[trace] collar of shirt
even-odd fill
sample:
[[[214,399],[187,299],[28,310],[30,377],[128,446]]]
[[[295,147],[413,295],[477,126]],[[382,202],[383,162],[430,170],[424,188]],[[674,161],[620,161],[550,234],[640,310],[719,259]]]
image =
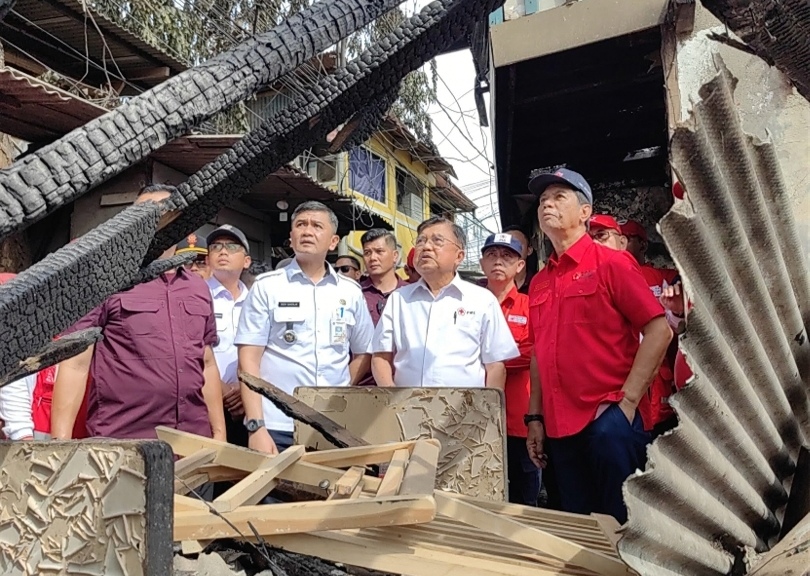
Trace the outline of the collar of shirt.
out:
[[[312,280],[307,276],[300,267],[296,259],[293,259],[291,263],[284,268],[288,281],[292,281],[295,276],[300,276],[308,283],[313,284]],[[318,285],[326,281],[337,285],[340,281],[340,278],[337,273],[331,265],[325,261],[326,275],[316,284]]]
[[[571,260],[576,264],[580,262],[588,250],[594,243],[590,235],[586,233],[567,250],[559,258],[554,252],[549,258],[547,264],[552,267],[559,266],[564,258],[567,258]]]
[[[378,289],[373,283],[370,277],[365,277],[360,283],[361,289],[365,292],[372,292],[384,296],[391,292],[385,293]],[[407,285],[408,284],[397,275],[397,283],[394,289],[395,290]]]
[[[465,288],[474,285],[462,279],[458,273],[456,273],[451,283],[443,287],[435,297],[434,297],[429,287],[423,277],[415,284],[416,288],[424,290],[434,298],[434,300],[441,298],[446,292],[453,291],[457,292],[457,296],[462,296],[465,292]]]
[[[217,278],[212,275],[207,282],[213,298],[227,297],[228,299],[232,299],[231,293]],[[244,301],[247,296],[248,288],[240,279],[238,285],[241,292],[235,301],[238,302]]]

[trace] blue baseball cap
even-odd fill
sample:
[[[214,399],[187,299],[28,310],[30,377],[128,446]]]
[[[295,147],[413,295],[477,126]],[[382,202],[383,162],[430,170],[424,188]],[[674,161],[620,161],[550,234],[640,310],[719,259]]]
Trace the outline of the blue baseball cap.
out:
[[[593,204],[593,197],[591,188],[583,176],[577,172],[564,168],[560,168],[553,172],[540,174],[531,179],[528,185],[528,189],[538,198],[545,190],[549,185],[557,183],[570,186],[582,193],[588,199],[589,203]]]
[[[510,234],[506,233],[497,233],[489,236],[487,238],[482,249],[482,255],[489,247],[496,246],[500,246],[512,249],[514,251],[519,255],[522,255],[523,245],[519,240]]]

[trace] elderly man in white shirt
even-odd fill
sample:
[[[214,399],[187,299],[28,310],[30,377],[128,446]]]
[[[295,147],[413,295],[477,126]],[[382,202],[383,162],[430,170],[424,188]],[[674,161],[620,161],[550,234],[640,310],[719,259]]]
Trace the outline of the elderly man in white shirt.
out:
[[[296,258],[283,269],[260,275],[256,280],[243,307],[235,341],[239,349],[239,366],[242,371],[259,376],[290,394],[297,386],[346,386],[356,383],[368,372],[373,325],[361,289],[355,281],[339,275],[326,260],[327,253],[338,245],[337,218],[331,210],[320,202],[309,201],[299,205],[292,215],[291,244]],[[276,453],[292,444],[293,421],[268,401],[243,385],[242,390],[250,448],[270,453]]]
[[[463,229],[444,217],[433,217],[418,226],[415,247],[415,266],[422,278],[417,282],[399,289],[391,294],[376,329],[372,347],[372,371],[378,386],[429,387],[491,387],[503,389],[506,377],[504,361],[516,357],[519,353],[498,302],[490,291],[461,279],[456,271],[464,258],[466,241]]]

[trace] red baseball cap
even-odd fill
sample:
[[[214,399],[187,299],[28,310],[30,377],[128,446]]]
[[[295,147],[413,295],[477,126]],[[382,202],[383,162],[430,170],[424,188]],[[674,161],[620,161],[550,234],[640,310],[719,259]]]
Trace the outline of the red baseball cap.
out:
[[[409,268],[414,269],[415,248],[411,248],[408,254],[407,259],[407,264]]]
[[[628,220],[621,224],[621,233],[625,236],[630,237],[634,236],[639,237],[645,241],[648,241],[648,238],[646,230],[641,224],[636,221],[632,220]]]
[[[590,219],[590,229],[603,229],[614,230],[620,234],[622,234],[622,230],[615,218],[608,214],[595,214]]]

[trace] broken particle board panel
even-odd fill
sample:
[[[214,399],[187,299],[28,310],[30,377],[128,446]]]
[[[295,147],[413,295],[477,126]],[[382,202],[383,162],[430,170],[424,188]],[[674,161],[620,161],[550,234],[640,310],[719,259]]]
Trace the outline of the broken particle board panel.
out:
[[[153,441],[109,441],[90,440],[77,442],[0,442],[0,574],[55,576],[61,574],[82,574],[104,576],[163,576],[172,572],[172,491],[173,457],[167,444]]]
[[[296,397],[371,444],[382,444],[387,442],[433,438],[441,442],[436,488],[496,501],[506,500],[506,454],[503,393],[495,389],[440,388],[321,388],[299,387],[295,392]],[[295,443],[320,449],[333,447],[323,437],[307,425],[295,422]]]

